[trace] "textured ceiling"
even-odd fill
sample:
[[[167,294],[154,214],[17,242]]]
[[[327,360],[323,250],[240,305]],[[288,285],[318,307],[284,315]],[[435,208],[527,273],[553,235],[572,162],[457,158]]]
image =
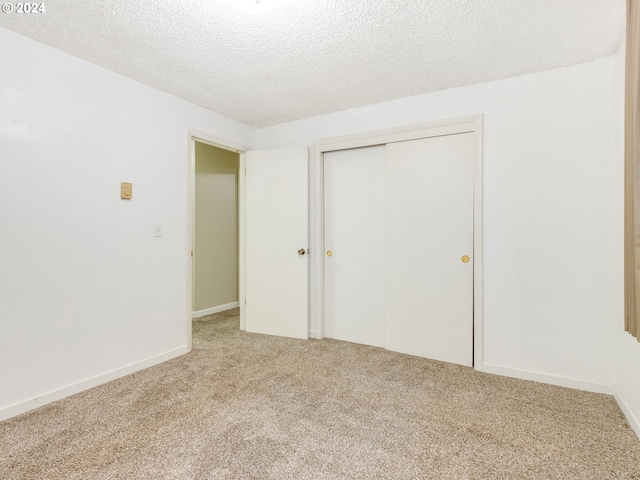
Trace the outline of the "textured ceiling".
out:
[[[46,12],[35,14],[0,13],[0,26],[20,33],[141,82],[256,127],[260,127],[339,110],[464,85],[540,71],[601,58],[614,53],[624,30],[625,0],[301,0],[258,14],[249,14],[241,6],[243,0],[44,0]]]

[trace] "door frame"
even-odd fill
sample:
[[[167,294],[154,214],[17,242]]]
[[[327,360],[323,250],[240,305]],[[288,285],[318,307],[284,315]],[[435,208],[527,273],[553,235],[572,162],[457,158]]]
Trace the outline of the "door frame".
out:
[[[314,240],[318,254],[315,257],[315,290],[314,294],[315,304],[315,338],[324,338],[325,319],[324,220],[324,152],[379,145],[388,143],[464,133],[474,133],[475,145],[474,153],[473,190],[473,365],[476,370],[483,371],[483,204],[483,114],[473,115],[407,126],[319,140],[315,142],[314,223]]]
[[[186,164],[187,172],[187,207],[186,216],[187,220],[186,257],[186,277],[187,281],[186,294],[187,299],[186,326],[187,350],[191,351],[192,347],[193,295],[194,273],[192,255],[195,249],[195,236],[194,231],[195,209],[195,141],[221,149],[235,152],[239,154],[238,190],[238,252],[239,256],[238,277],[238,292],[240,311],[240,328],[244,331],[244,305],[241,300],[244,296],[244,236],[245,228],[244,207],[245,177],[239,173],[244,172],[245,164],[244,152],[252,149],[246,146],[211,134],[188,128],[187,133],[187,160]]]

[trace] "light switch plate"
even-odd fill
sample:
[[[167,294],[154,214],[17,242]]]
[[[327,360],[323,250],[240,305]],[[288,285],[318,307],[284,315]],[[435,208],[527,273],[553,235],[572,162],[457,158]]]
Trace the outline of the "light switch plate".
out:
[[[154,224],[153,228],[154,230],[154,237],[163,237],[162,224]]]
[[[132,184],[130,183],[125,182],[121,182],[121,199],[126,199],[128,200],[132,198]]]

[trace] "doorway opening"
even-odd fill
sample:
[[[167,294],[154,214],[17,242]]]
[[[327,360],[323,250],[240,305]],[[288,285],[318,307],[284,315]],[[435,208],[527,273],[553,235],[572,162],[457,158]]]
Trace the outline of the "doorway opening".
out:
[[[187,303],[186,320],[187,346],[191,351],[193,319],[233,308],[240,307],[240,328],[244,330],[243,319],[244,310],[238,299],[243,297],[243,227],[244,179],[240,174],[244,164],[244,152],[249,149],[245,146],[194,130],[188,130],[187,145],[188,201],[187,210],[187,286],[186,295]]]
[[[194,140],[195,166],[195,200],[193,218],[193,283],[192,316],[196,318],[239,307],[239,251],[238,176],[240,155],[236,152]]]

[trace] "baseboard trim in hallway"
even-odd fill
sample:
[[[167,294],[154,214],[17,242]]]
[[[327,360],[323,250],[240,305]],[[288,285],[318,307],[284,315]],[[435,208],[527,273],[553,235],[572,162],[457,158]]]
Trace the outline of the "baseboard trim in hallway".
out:
[[[192,318],[198,318],[209,315],[221,312],[235,308],[239,308],[239,302],[234,302],[209,308],[197,311],[192,312]]]

